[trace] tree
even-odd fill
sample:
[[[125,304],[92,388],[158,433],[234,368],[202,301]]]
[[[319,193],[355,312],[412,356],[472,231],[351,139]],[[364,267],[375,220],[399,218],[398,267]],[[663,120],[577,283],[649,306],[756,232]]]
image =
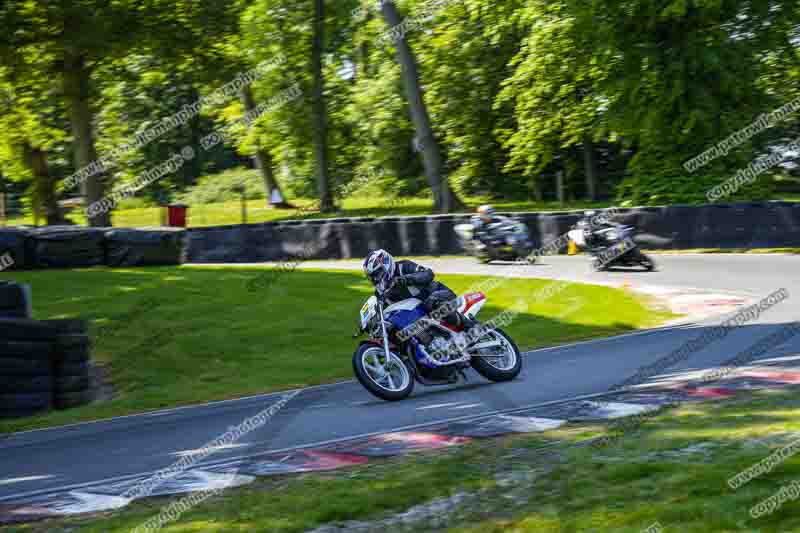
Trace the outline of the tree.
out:
[[[510,104],[496,105],[496,97],[509,73],[509,63],[519,51],[526,36],[527,27],[519,22],[522,4],[521,0],[499,0],[489,4],[482,0],[462,0],[458,2],[446,2],[432,10],[426,10],[427,1],[419,2],[412,8],[414,13],[422,15],[426,30],[414,31],[409,36],[419,61],[422,77],[425,81],[425,97],[435,130],[445,153],[451,183],[460,193],[491,193],[498,196],[517,196],[526,189],[521,177],[504,169],[508,159],[496,132],[514,129],[514,109]]]
[[[280,186],[275,177],[274,172],[274,162],[270,152],[262,147],[256,137],[252,156],[256,167],[259,171],[264,181],[266,197],[266,203],[268,207],[291,208],[292,206],[286,201]],[[253,114],[257,112],[257,106],[250,86],[244,86],[241,90],[241,101],[246,114]],[[273,196],[278,196],[280,200],[274,199]]]
[[[568,5],[562,1],[533,0],[527,4],[521,19],[529,28],[529,33],[520,50],[511,63],[513,70],[498,97],[496,107],[504,106],[512,108],[517,123],[515,128],[498,129],[497,133],[510,155],[506,170],[520,170],[530,177],[530,185],[539,200],[542,196],[541,176],[547,170],[554,174],[560,171],[570,172],[575,166],[570,156],[578,153],[575,147],[582,147],[587,197],[594,199],[595,180],[592,141],[595,136],[613,136],[608,127],[607,106],[615,96],[602,90],[609,75],[608,68],[616,62],[612,53],[592,52]]]
[[[163,2],[158,0],[120,0],[113,2],[98,0],[73,0],[69,2],[11,2],[0,9],[0,26],[6,30],[0,36],[0,54],[7,65],[25,75],[25,70],[19,68],[28,54],[49,58],[48,64],[40,68],[49,76],[60,75],[63,86],[63,99],[69,111],[74,145],[76,170],[81,170],[97,160],[96,137],[92,122],[95,111],[92,104],[97,88],[93,74],[98,66],[128,54],[133,47],[150,48],[168,56],[193,47],[209,46],[220,33],[230,32],[233,10],[230,4],[221,0]],[[101,167],[81,183],[88,205],[104,198],[109,178],[107,169]],[[94,226],[110,226],[110,214],[106,212],[92,215],[88,222]]]
[[[592,72],[588,67],[602,68],[608,72],[596,89],[605,97],[609,126],[637,150],[629,166],[630,174],[620,189],[620,197],[643,203],[661,203],[679,201],[702,201],[706,190],[749,162],[753,155],[754,142],[746,142],[737,149],[688,176],[683,163],[750,123],[760,114],[780,104],[771,95],[775,88],[765,87],[761,79],[768,68],[766,57],[779,47],[787,51],[789,40],[786,33],[800,23],[796,2],[785,0],[762,2],[747,0],[722,0],[710,2],[688,2],[684,0],[638,0],[622,3],[608,0],[587,3],[576,0],[562,2],[564,16],[569,18],[581,40],[580,52],[587,60],[578,65],[577,72]]]
[[[328,151],[328,119],[324,92],[325,88],[322,59],[325,51],[325,0],[314,0],[314,23],[313,27],[312,64],[313,87],[312,91],[314,154],[320,206],[322,212],[330,211],[334,209],[333,197],[330,190]]]
[[[57,183],[64,164],[58,156],[54,170],[48,162],[48,157],[51,153],[62,154],[66,149],[64,129],[66,121],[64,111],[55,95],[57,91],[46,77],[31,75],[23,80],[19,78],[14,79],[10,70],[0,68],[0,164],[14,181],[27,183],[30,191],[30,206],[36,221],[43,215],[47,225],[64,224],[65,220],[57,200]],[[27,57],[31,61],[38,61],[37,57]]]
[[[434,209],[440,212],[450,212],[462,204],[453,193],[445,172],[439,143],[435,137],[426,105],[423,96],[416,60],[407,41],[405,32],[401,32],[399,38],[394,39],[397,60],[402,70],[401,74],[412,121],[416,129],[419,150],[422,155],[426,177],[433,193]],[[381,6],[382,14],[390,32],[399,30],[403,22],[395,4],[393,0],[385,0]]]

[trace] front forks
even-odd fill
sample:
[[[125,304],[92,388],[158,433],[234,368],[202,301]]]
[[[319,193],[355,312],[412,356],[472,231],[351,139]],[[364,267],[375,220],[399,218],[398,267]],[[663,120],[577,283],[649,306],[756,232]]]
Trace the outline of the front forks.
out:
[[[381,325],[381,329],[386,362],[384,365],[391,359],[390,344],[389,346],[388,334],[384,318],[383,307],[383,302],[379,298],[378,305],[379,317]]]

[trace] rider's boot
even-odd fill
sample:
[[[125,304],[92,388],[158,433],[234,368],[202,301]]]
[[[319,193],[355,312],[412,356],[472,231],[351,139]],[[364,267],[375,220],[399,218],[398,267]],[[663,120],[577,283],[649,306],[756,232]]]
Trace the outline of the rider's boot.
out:
[[[455,341],[458,351],[462,352],[468,346],[476,341],[480,336],[480,332],[478,327],[480,323],[476,320],[459,312],[454,312],[445,317],[445,321],[449,324],[455,327],[463,327],[462,331],[457,334]]]

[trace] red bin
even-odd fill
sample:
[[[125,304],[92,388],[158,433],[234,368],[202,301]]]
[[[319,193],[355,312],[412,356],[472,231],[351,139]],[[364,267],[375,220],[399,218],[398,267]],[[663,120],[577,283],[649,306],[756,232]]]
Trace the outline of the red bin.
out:
[[[186,223],[188,206],[181,204],[171,204],[167,206],[168,212],[168,225],[171,227],[186,227]]]

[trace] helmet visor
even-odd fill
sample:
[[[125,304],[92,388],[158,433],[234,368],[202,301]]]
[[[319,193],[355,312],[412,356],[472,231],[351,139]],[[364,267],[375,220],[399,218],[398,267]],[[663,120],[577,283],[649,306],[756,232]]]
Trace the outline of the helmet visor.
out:
[[[385,277],[385,269],[381,267],[382,268],[376,268],[371,272],[367,274],[369,278],[373,284],[373,285],[378,286],[382,282]]]

